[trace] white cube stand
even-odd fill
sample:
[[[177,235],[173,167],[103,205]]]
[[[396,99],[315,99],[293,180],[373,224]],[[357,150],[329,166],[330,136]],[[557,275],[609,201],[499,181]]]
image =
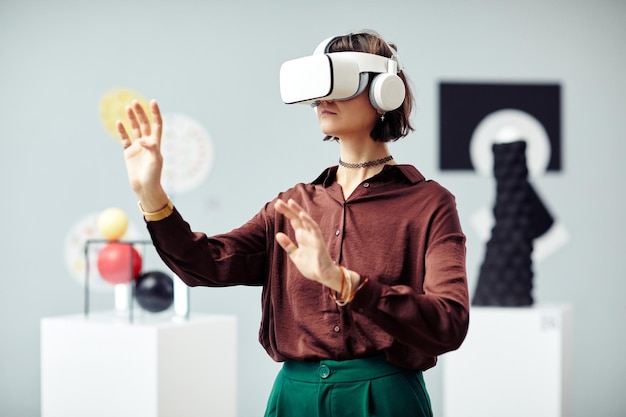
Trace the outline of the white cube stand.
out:
[[[236,416],[236,318],[232,316],[192,315],[189,319],[170,319],[164,320],[136,319],[133,325],[127,319],[112,313],[93,313],[87,318],[81,315],[45,318],[41,322],[41,397],[42,417],[111,417],[182,417],[210,416],[231,417]]]
[[[534,306],[530,307],[472,307],[470,314],[470,325],[467,338],[459,350],[445,354],[442,358],[443,372],[443,409],[445,417],[566,417],[570,415],[572,365],[572,312],[570,306]]]

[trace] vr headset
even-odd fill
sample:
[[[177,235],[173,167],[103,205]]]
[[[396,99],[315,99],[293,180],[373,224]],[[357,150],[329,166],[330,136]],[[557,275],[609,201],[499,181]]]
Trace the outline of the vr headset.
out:
[[[323,41],[316,49],[313,55],[284,62],[280,69],[280,89],[282,101],[288,104],[301,103],[315,106],[322,100],[331,100],[338,101],[351,99],[364,91],[370,83],[369,97],[373,107],[382,112],[392,111],[400,107],[404,101],[405,89],[403,81],[397,74],[401,70],[394,50],[390,48],[395,54],[390,58],[374,54],[358,52],[340,52],[328,53],[329,47],[338,37],[332,37]]]

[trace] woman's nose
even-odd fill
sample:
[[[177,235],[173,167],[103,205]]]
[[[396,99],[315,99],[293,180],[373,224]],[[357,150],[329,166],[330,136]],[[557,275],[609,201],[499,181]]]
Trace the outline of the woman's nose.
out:
[[[334,102],[334,100],[319,100],[315,102],[317,103],[316,105],[318,106],[323,104],[326,105]]]

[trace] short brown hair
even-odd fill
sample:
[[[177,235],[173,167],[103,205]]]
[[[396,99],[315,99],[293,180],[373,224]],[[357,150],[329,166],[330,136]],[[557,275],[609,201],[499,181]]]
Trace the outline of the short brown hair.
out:
[[[401,106],[397,109],[385,113],[384,121],[378,121],[370,134],[373,140],[383,142],[395,141],[400,138],[406,136],[414,129],[410,121],[414,98],[409,83],[408,79],[404,72],[400,71],[398,75],[402,80],[404,84],[406,92],[405,98]],[[388,57],[392,56],[393,52],[389,47],[397,49],[394,44],[388,44],[374,31],[366,30],[356,33],[352,33],[340,36],[334,39],[329,47],[328,52],[339,52],[350,51],[370,53]],[[326,136],[323,140],[328,140],[337,139],[332,136]]]

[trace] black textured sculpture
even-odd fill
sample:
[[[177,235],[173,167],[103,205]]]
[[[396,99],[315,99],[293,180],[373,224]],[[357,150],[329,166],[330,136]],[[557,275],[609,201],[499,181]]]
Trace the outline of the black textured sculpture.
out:
[[[526,141],[518,141],[493,145],[494,163],[494,174],[496,182],[496,200],[493,212],[495,221],[491,237],[487,244],[485,258],[481,267],[477,285],[472,304],[483,306],[528,306],[533,304],[532,290],[533,286],[533,274],[531,257],[533,248],[533,240],[545,233],[553,224],[552,217],[528,181],[528,172],[525,153],[526,149]]]

